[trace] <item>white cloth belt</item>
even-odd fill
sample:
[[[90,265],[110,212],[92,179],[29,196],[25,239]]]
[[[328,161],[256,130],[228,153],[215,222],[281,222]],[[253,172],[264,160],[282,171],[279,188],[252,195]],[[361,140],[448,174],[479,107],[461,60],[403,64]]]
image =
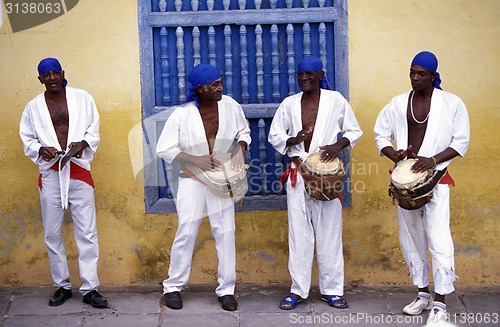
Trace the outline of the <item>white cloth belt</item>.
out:
[[[63,156],[61,156],[58,161],[59,175],[60,192],[61,196],[61,204],[64,209],[68,208],[69,189],[70,175],[70,164],[71,160],[67,162],[65,166],[61,168],[61,164]]]

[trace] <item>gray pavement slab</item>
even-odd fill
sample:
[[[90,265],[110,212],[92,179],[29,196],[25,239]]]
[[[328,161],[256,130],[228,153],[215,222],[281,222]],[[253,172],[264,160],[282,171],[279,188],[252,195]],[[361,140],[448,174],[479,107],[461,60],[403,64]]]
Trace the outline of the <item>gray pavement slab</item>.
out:
[[[402,313],[402,309],[408,304],[416,298],[417,294],[415,291],[411,292],[401,292],[392,290],[385,293],[385,297],[387,301],[388,307],[388,312],[395,314],[399,314]]]
[[[48,300],[53,295],[52,291],[48,293],[20,294],[13,294],[9,313],[13,315],[54,315],[69,314],[84,313],[84,304],[80,295],[73,292],[73,297],[67,300],[63,305],[56,307],[52,307],[48,305]]]
[[[138,314],[134,315],[104,314],[96,314],[92,315],[86,315],[83,325],[85,327],[97,327],[101,326],[112,327],[128,327],[151,326],[158,326],[159,322],[159,314]]]
[[[460,295],[455,292],[454,293],[447,295],[446,296],[446,303],[447,311],[450,313],[457,314],[464,313],[465,309],[461,301],[460,300],[459,296]]]
[[[7,309],[7,304],[9,303],[11,295],[10,293],[2,292],[0,292],[0,314],[4,314]]]
[[[162,316],[160,327],[167,327],[190,326],[210,327],[233,326],[238,326],[238,318],[237,314],[233,313],[227,313],[223,312],[219,313],[211,313],[191,314],[187,315],[168,312]],[[174,312],[182,311],[183,310],[178,310]]]
[[[310,297],[313,302],[315,312],[322,313],[344,314],[357,313],[369,313],[373,314],[386,313],[388,312],[383,293],[372,291],[362,292],[359,290],[354,291],[346,291],[343,297],[349,304],[348,308],[340,309],[332,307],[326,302],[321,300],[321,295],[318,293]]]
[[[110,309],[97,309],[87,304],[87,312],[95,313],[114,314],[112,313],[123,314],[135,314],[139,315],[144,314],[158,314],[160,311],[160,301],[162,297],[160,293],[109,293],[104,295],[108,301]]]
[[[243,292],[237,296],[238,304],[238,311],[245,313],[282,313],[287,311],[279,308],[280,301],[289,294],[286,292],[276,293],[271,293],[264,291],[260,291],[256,293]],[[311,311],[311,301],[307,299],[299,303],[293,311],[294,312],[301,312],[305,313]]]
[[[5,318],[3,322],[3,326],[10,327],[15,327],[42,326],[46,327],[59,326],[82,326],[83,322],[83,317],[78,315],[35,315],[31,316],[10,316]]]
[[[477,293],[470,293],[468,294],[461,294],[461,300],[463,301],[464,305],[467,309],[467,313],[471,313],[473,314],[483,312],[491,312],[500,311],[500,306],[499,299],[498,295],[485,294]]]
[[[240,316],[240,327],[245,327],[262,326],[271,327],[294,326],[315,326],[312,319],[313,315],[312,313],[300,312],[292,311],[294,312],[284,311],[280,313],[269,314],[263,313],[242,313]]]

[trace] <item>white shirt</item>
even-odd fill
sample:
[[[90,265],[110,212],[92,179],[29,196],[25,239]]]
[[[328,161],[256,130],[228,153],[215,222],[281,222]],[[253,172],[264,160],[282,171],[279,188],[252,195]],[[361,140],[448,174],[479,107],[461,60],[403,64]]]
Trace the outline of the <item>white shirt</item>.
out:
[[[449,147],[455,150],[460,156],[464,156],[468,148],[470,140],[470,124],[467,110],[462,100],[456,95],[434,88],[431,100],[430,111],[425,134],[421,147],[417,155],[425,157],[431,157],[444,151]],[[407,112],[408,100],[410,92],[406,92],[393,98],[381,111],[378,115],[374,129],[376,145],[379,151],[388,146],[393,147],[392,140],[395,140],[397,149],[407,149],[408,145],[408,133]],[[437,165],[435,169],[440,170],[445,168],[450,164],[452,160],[448,160]]]
[[[193,101],[179,107],[176,107],[166,122],[157,144],[156,152],[159,157],[170,163],[174,160],[176,156],[182,152],[187,154],[199,156],[205,155],[209,155],[209,148],[202,119],[198,109]],[[249,145],[251,141],[250,134],[250,130],[246,121],[242,108],[235,100],[228,96],[223,95],[221,100],[217,102],[218,106],[219,127],[217,133],[213,149],[213,153],[225,153],[230,152],[235,142],[244,141]]]
[[[347,101],[339,92],[321,89],[320,99],[316,121],[308,153],[306,152],[304,142],[288,147],[286,146],[286,142],[289,138],[294,137],[303,129],[301,111],[301,100],[303,92],[285,98],[277,110],[272,122],[268,139],[275,149],[283,155],[287,153],[289,157],[299,156],[304,161],[308,155],[320,151],[319,147],[336,143],[338,141],[337,137],[339,133],[350,141],[350,147],[352,148],[363,134],[352,109]]]
[[[49,169],[57,160],[56,158],[47,163],[43,158],[39,156],[39,149],[42,147],[53,147],[60,151],[68,151],[70,143],[85,140],[89,145],[83,152],[81,158],[72,157],[70,160],[85,169],[90,170],[90,162],[92,161],[94,152],[96,151],[100,142],[99,131],[99,115],[94,100],[90,94],[83,90],[66,86],[66,96],[69,119],[67,149],[62,149],[57,136],[45,99],[44,92],[38,95],[27,104],[22,115],[20,125],[20,134],[24,147],[25,155],[38,165],[41,173]]]
[[[53,147],[60,151],[69,151],[69,144],[85,140],[89,146],[83,150],[81,158],[72,157],[70,161],[75,163],[86,170],[90,170],[90,162],[92,161],[94,152],[96,151],[100,142],[99,131],[99,115],[94,100],[90,94],[83,90],[66,86],[66,98],[68,110],[69,121],[67,143],[66,149],[62,149],[60,144],[46,103],[44,92],[38,95],[27,104],[22,115],[20,125],[20,136],[23,143],[25,155],[38,165],[41,174],[49,169],[57,162],[58,158],[55,158],[48,162],[43,159],[39,154],[40,147]],[[68,202],[69,183],[70,175],[70,163],[68,162],[63,169],[59,172],[62,207],[67,208]]]

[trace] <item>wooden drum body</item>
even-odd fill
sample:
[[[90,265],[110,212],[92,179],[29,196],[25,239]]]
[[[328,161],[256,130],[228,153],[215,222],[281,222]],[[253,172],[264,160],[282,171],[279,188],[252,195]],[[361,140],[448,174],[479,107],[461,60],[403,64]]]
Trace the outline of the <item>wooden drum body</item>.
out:
[[[304,163],[306,172],[304,177],[305,187],[308,194],[316,200],[328,201],[337,198],[341,193],[343,188],[344,170],[343,162],[339,158],[335,158],[332,162],[325,163],[320,161],[320,157],[323,152],[317,152],[309,156]]]
[[[413,210],[421,208],[430,201],[433,195],[433,190],[439,181],[441,174],[437,179],[438,171],[430,171],[414,173],[410,168],[416,163],[417,159],[409,159],[399,163],[393,170],[389,187],[389,194],[400,207],[407,210]]]

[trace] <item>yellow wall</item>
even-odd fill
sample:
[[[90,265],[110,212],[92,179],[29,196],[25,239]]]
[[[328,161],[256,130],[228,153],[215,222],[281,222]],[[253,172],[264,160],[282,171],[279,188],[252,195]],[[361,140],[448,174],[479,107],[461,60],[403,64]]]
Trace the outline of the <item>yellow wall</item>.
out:
[[[444,89],[460,96],[468,106],[472,128],[472,141],[467,157],[455,160],[450,169],[457,183],[451,192],[452,212],[451,225],[456,248],[456,266],[460,284],[499,284],[499,235],[496,159],[500,141],[494,126],[498,121],[498,78],[500,71],[499,22],[500,2],[493,0],[402,1],[398,0],[350,0],[349,5],[349,47],[351,103],[365,133],[353,152],[353,209],[344,210],[344,241],[346,265],[346,283],[409,283],[398,241],[396,210],[386,192],[390,162],[378,156],[374,143],[372,128],[379,110],[394,96],[409,90],[408,70],[410,61],[417,52],[429,49],[439,57]],[[143,185],[134,176],[129,149],[129,132],[140,120],[140,75],[136,1],[107,1],[85,0],[65,15],[43,25],[13,34],[4,12],[4,23],[0,30],[0,127],[0,217],[0,285],[40,285],[51,284],[36,185],[37,167],[23,154],[17,126],[25,104],[44,89],[36,78],[36,66],[41,58],[50,56],[60,58],[70,85],[85,89],[94,96],[101,115],[101,144],[92,166],[96,187],[98,229],[101,253],[99,271],[102,284],[156,283],[166,277],[170,247],[176,228],[176,215],[144,215]],[[244,282],[289,282],[287,267],[287,234],[286,211],[236,213],[238,280]],[[216,278],[216,253],[207,221],[201,227],[193,263],[192,282],[214,282]],[[77,253],[68,216],[64,232],[73,280],[78,285]],[[132,136],[132,143],[140,144],[141,137]]]

